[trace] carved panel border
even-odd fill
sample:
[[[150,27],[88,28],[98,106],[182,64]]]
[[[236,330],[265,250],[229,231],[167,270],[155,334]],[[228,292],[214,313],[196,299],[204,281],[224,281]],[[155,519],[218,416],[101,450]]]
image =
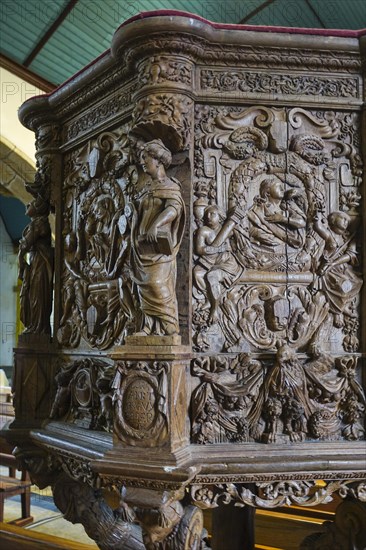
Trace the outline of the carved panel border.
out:
[[[292,479],[288,481],[275,481],[256,483],[254,487],[236,484],[235,483],[206,486],[193,484],[190,489],[192,499],[194,504],[204,509],[215,508],[219,506],[219,501],[225,504],[232,502],[237,506],[250,506],[271,509],[286,505],[315,506],[331,502],[335,493],[342,497],[352,496],[362,502],[366,502],[366,483],[355,484],[351,481],[330,481],[326,483],[321,483],[314,481],[296,480]]]
[[[93,134],[99,127],[108,122],[112,123],[117,116],[120,116],[132,110],[132,95],[136,88],[136,82],[133,85],[127,86],[121,90],[120,89],[111,96],[101,102],[96,106],[94,106],[87,111],[69,121],[64,127],[63,136],[63,141],[66,145],[71,141],[73,145],[76,139],[92,130]]]
[[[217,99],[217,93],[229,99],[233,96],[243,98],[249,97],[253,94],[256,99],[262,95],[269,95],[273,98],[280,95],[286,97],[296,96],[298,98],[303,97],[309,100],[319,99],[323,103],[343,98],[350,102],[359,103],[354,100],[362,100],[361,91],[361,83],[359,77],[344,77],[309,75],[298,73],[273,73],[235,69],[215,69],[201,68],[198,73],[198,81],[201,89],[204,93],[213,92]]]

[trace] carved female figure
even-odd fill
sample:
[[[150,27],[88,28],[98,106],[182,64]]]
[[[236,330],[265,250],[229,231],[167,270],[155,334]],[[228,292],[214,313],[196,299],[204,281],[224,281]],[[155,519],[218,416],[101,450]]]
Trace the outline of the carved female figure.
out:
[[[171,163],[172,157],[170,152],[164,145],[161,140],[154,140],[147,143],[141,148],[140,157],[141,166],[148,176],[143,183],[141,191],[134,194],[133,201],[134,209],[131,228],[131,262],[133,274],[133,279],[137,286],[138,295],[142,317],[139,335],[169,335],[178,334],[179,330],[178,317],[178,309],[175,289],[176,283],[176,258],[183,235],[185,213],[185,209],[178,181],[167,176],[165,171]]]
[[[336,211],[329,214],[328,219],[328,225],[319,216],[315,219],[314,228],[324,240],[324,248],[319,267],[318,274],[321,278],[321,287],[327,297],[329,304],[331,313],[333,313],[333,322],[336,327],[342,327],[344,322],[343,317],[344,313],[352,317],[354,315],[350,309],[351,302],[360,291],[362,284],[362,280],[354,270],[350,266],[357,265],[358,261],[356,248],[353,236],[349,234],[348,230],[351,219],[346,212]]]
[[[248,218],[250,223],[249,230],[250,239],[254,243],[266,247],[270,250],[276,250],[279,244],[281,249],[286,244],[296,249],[300,248],[305,241],[306,214],[298,207],[293,199],[293,192],[290,197],[284,192],[283,183],[277,179],[269,178],[263,180],[260,185],[260,192],[259,196],[255,197],[253,206],[248,211]]]
[[[19,245],[19,279],[23,280],[20,294],[20,318],[25,327],[24,332],[38,334],[51,334],[50,319],[52,307],[52,293],[53,259],[51,244],[51,230],[48,218],[48,204],[39,196],[27,206],[26,213],[31,217],[31,221],[24,230]]]

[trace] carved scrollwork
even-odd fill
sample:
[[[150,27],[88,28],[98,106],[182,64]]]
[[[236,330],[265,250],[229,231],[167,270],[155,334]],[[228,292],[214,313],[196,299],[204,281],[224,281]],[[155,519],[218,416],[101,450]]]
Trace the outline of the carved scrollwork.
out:
[[[200,383],[193,392],[191,400],[192,442],[200,444],[208,444],[228,442],[239,443],[254,441],[267,443],[282,442],[300,442],[306,439],[331,440],[345,439],[350,440],[364,439],[363,421],[365,412],[366,398],[356,374],[357,357],[342,356],[335,359],[321,351],[317,345],[313,347],[306,360],[300,359],[288,344],[278,342],[277,354],[274,361],[243,353],[236,356],[202,357],[193,361],[192,374],[200,379]]]
[[[134,84],[125,89],[122,93],[119,93],[106,100],[100,105],[91,108],[87,113],[72,120],[65,128],[65,141],[71,140],[76,138],[81,134],[85,133],[89,129],[97,124],[101,124],[106,120],[130,108],[132,95],[137,86]]]
[[[112,403],[113,391],[111,386],[114,375],[114,367],[109,365],[105,362],[97,359],[86,358],[64,365],[56,375],[57,389],[50,415],[51,419],[62,419],[90,429],[112,431],[113,425],[113,408]]]
[[[167,378],[169,367],[169,363],[156,361],[144,362],[131,362],[127,361],[118,363],[116,375],[113,382],[115,410],[114,430],[120,440],[130,445],[161,446],[167,441],[168,431],[168,416],[167,409],[168,405],[167,384]]]
[[[59,462],[62,468],[67,475],[76,480],[83,483],[87,483],[94,487],[99,484],[99,480],[97,474],[93,472],[90,466],[90,461],[85,461],[84,459],[76,458],[68,456],[58,456]]]
[[[235,483],[204,486],[198,484],[191,486],[190,491],[192,501],[198,506],[204,509],[217,507],[221,503],[226,504],[233,502],[238,506],[244,506],[246,505],[270,509],[282,506],[295,504],[299,506],[315,506],[331,502],[335,493],[343,494],[349,491],[348,487],[351,481],[331,481],[324,485],[319,485],[314,481],[291,480],[274,482],[256,483],[254,487]]]
[[[273,75],[267,73],[236,71],[205,70],[201,70],[201,89],[206,90],[218,90],[222,92],[237,92],[261,94],[272,94],[297,95],[331,97],[350,97],[355,98],[359,96],[359,82],[357,78],[352,79],[346,78],[336,78],[332,79],[305,75]]]

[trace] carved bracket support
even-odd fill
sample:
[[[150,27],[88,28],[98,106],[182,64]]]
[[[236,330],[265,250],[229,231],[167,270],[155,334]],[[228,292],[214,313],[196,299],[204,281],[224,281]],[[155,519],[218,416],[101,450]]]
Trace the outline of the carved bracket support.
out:
[[[299,550],[326,550],[333,547],[342,550],[363,550],[366,546],[366,506],[365,502],[358,502],[347,500],[338,506],[336,513],[336,517],[334,522],[326,522],[323,527],[325,532],[311,535],[304,540],[300,545]]]
[[[188,149],[191,140],[193,116],[193,101],[185,95],[178,93],[165,92],[146,95],[137,101],[133,112],[132,129],[132,133],[138,135],[147,140],[152,139],[160,139],[174,152]]]

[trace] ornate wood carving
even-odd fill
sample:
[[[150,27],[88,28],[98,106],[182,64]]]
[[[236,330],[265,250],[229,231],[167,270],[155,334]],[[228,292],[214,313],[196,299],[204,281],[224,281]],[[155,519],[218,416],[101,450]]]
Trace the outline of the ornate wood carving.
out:
[[[156,550],[197,550],[205,547],[201,512],[188,501],[205,509],[223,502],[270,508],[286,504],[314,505],[328,502],[336,491],[348,500],[365,502],[364,444],[366,400],[362,375],[365,331],[362,327],[363,258],[362,215],[363,180],[362,145],[362,39],[250,31],[213,26],[201,20],[173,15],[136,19],[116,30],[110,51],[50,96],[30,100],[21,109],[22,122],[37,133],[37,174],[28,186],[34,200],[29,207],[30,220],[20,244],[21,314],[26,329],[16,353],[15,396],[16,419],[7,434],[39,485],[52,484],[59,507],[71,521],[81,522],[101,548],[148,548]],[[345,549],[351,540],[339,516],[334,526],[303,548],[340,544]],[[353,546],[365,544],[359,506],[348,510],[357,525]],[[101,497],[100,487],[122,495],[120,507],[113,511]],[[51,245],[50,213],[56,213],[55,250]],[[325,487],[314,484],[317,478],[327,481]]]
[[[145,546],[142,541],[141,529],[133,523],[133,515],[128,514],[126,507],[122,506],[117,511],[110,508],[99,492],[93,489],[88,484],[80,483],[64,475],[58,478],[53,486],[53,493],[56,506],[63,512],[65,518],[73,523],[81,523],[84,527],[87,534],[94,539],[102,550],[106,550],[110,548],[123,549],[134,549],[143,550]]]
[[[297,95],[331,97],[350,97],[355,98],[359,97],[359,80],[356,78],[347,78],[330,80],[328,77],[314,77],[306,75],[270,75],[267,73],[258,73],[254,71],[243,72],[237,71],[201,70],[200,85],[202,90],[216,90],[220,92],[238,92],[260,94],[272,94]]]
[[[272,359],[262,362],[250,354],[240,354],[235,357],[225,356],[197,359],[193,362],[192,373],[202,381],[192,394],[192,440],[199,444],[230,442],[244,442],[255,441],[269,443],[302,441],[306,438],[322,440],[355,440],[364,438],[363,417],[365,409],[365,394],[355,376],[357,358],[353,356],[343,356],[333,359],[316,346],[306,360],[299,360],[294,351],[286,344],[280,344],[273,364]]]
[[[88,429],[95,429],[112,431],[113,425],[113,405],[112,401],[113,395],[112,383],[114,375],[114,367],[101,360],[86,358],[64,365],[56,375],[57,389],[50,415],[50,419],[60,419],[77,424]]]
[[[362,282],[357,270],[358,254],[355,235],[360,222],[349,192],[356,194],[359,187],[360,159],[351,128],[351,115],[322,112],[312,113],[302,109],[276,110],[265,107],[251,107],[245,110],[197,108],[196,139],[196,160],[197,194],[200,207],[196,220],[194,281],[195,329],[194,336],[198,350],[250,351],[274,348],[278,339],[286,339],[292,348],[302,350],[327,338],[339,341],[343,335],[343,346],[334,346],[341,351],[358,351],[358,296]],[[215,345],[210,345],[210,338],[215,340]]]
[[[168,364],[164,362],[141,362],[136,363],[124,362],[119,363],[116,377],[113,382],[113,386],[116,390],[115,399],[115,432],[118,438],[131,445],[160,446],[166,442],[168,434],[168,393],[167,388],[168,384],[167,380],[169,368]]]
[[[359,348],[359,297],[362,281],[358,269],[358,249],[356,243],[359,203],[357,198],[361,165],[351,124],[352,116],[341,113],[309,112],[303,109],[270,109],[266,107],[234,108],[196,107],[196,215],[194,285],[194,339],[197,350],[203,352],[241,351],[240,355],[197,358],[192,364],[192,374],[200,377],[201,383],[192,394],[192,441],[198,443],[245,442],[256,441],[268,443],[305,440],[364,439],[363,421],[366,401],[357,370],[358,357],[354,355],[334,356],[334,353],[357,352]],[[275,356],[262,358],[260,352],[277,349]]]
[[[81,338],[91,346],[106,350],[114,344],[122,344],[128,334],[174,335],[178,333],[178,309],[175,292],[176,270],[176,258],[183,235],[185,209],[178,180],[167,177],[166,170],[171,162],[171,153],[160,140],[153,140],[143,145],[139,142],[133,149],[124,128],[121,132],[105,133],[69,156],[66,183],[64,187],[65,220],[63,232],[64,242],[64,264],[62,277],[63,297],[63,312],[59,323],[58,340],[64,346],[79,347]],[[133,155],[137,155],[138,162],[134,162]]]
[[[301,544],[299,550],[325,550],[332,547],[342,550],[347,550],[351,548],[355,550],[364,550],[366,543],[366,524],[365,503],[350,501],[344,501],[337,509],[335,522],[326,522],[324,528],[325,533],[317,533],[306,538]]]
[[[191,495],[194,503],[203,509],[219,507],[219,501],[227,504],[233,501],[237,507],[246,505],[270,509],[285,505],[312,506],[328,503],[333,500],[333,495],[337,493],[344,498],[348,496],[357,496],[361,502],[365,502],[365,483],[355,484],[351,481],[330,481],[323,487],[313,481],[297,480],[259,483],[254,487],[231,483],[222,485],[191,485]]]

